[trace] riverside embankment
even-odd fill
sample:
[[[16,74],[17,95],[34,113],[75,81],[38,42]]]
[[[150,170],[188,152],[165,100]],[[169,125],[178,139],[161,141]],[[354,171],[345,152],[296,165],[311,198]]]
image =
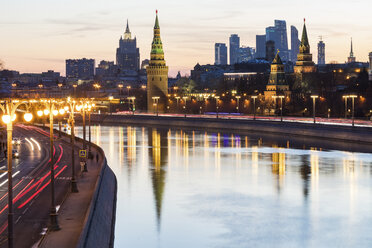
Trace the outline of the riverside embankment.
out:
[[[88,247],[113,247],[114,242],[117,190],[117,181],[115,175],[108,165],[104,151],[98,146],[92,143],[92,151],[94,155],[94,159],[88,160],[88,172],[80,172],[77,177],[78,193],[67,193],[58,213],[61,230],[53,232],[48,232],[40,242],[39,247],[77,247],[81,248]],[[78,149],[82,149],[83,140],[76,136],[76,154]],[[75,158],[76,166],[80,167],[78,158]],[[63,133],[63,138],[71,138],[67,134]]]
[[[338,141],[353,142],[367,144],[372,144],[372,128],[368,127],[357,127],[325,124],[292,122],[282,121],[284,122],[276,121],[237,119],[188,117],[153,116],[147,115],[105,115],[91,114],[91,120],[93,123],[104,124],[116,124],[133,125],[175,127],[203,129],[214,129],[221,130],[245,132],[261,134],[274,134],[331,140]]]

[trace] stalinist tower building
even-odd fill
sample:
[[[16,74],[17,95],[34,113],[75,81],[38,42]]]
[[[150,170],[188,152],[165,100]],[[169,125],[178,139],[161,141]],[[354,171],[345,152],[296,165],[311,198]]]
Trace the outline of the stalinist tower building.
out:
[[[165,110],[168,91],[168,68],[164,59],[164,53],[162,44],[160,36],[160,28],[159,24],[157,10],[156,12],[156,17],[154,29],[154,34],[151,51],[149,65],[147,68],[147,92],[148,112],[164,112]]]

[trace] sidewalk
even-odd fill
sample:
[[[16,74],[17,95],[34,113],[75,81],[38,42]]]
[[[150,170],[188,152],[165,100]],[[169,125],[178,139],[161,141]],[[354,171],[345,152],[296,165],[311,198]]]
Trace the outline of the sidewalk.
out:
[[[85,224],[86,215],[90,206],[97,180],[102,168],[103,158],[101,154],[99,154],[98,164],[95,157],[98,151],[92,146],[92,152],[95,158],[91,160],[87,159],[87,164],[88,172],[79,172],[77,176],[77,185],[79,192],[75,193],[68,192],[58,212],[59,225],[61,230],[53,232],[48,232],[36,247],[57,248],[76,247]],[[79,159],[76,152],[75,166],[80,168]],[[79,141],[75,145],[81,147],[82,145]],[[63,137],[64,140],[69,141],[69,137]]]

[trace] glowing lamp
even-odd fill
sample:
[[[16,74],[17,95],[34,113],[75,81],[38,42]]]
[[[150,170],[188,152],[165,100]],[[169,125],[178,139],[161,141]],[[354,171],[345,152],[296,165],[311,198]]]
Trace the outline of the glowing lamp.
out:
[[[10,123],[11,120],[10,115],[3,115],[2,117],[2,121],[6,124]]]
[[[31,113],[25,113],[24,116],[24,118],[26,122],[30,122],[32,120],[33,116]]]
[[[52,112],[54,116],[58,115],[59,111],[58,113],[58,110],[53,110]]]
[[[47,109],[46,109],[42,112],[46,115],[47,115],[51,112]]]
[[[64,115],[65,113],[65,108],[64,110],[63,108],[59,110],[59,114]]]

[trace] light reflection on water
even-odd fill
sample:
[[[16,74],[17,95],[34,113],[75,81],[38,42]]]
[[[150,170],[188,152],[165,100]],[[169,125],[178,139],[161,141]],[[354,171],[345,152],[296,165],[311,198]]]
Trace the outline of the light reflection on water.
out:
[[[278,141],[241,135],[214,132],[175,130],[125,126],[93,126],[92,131],[92,141],[100,145],[105,151],[109,165],[114,171],[118,180],[118,194],[115,247],[307,247],[371,247],[372,215],[370,210],[372,206],[371,188],[372,154],[330,150],[309,146],[299,149],[292,147],[289,140]]]

